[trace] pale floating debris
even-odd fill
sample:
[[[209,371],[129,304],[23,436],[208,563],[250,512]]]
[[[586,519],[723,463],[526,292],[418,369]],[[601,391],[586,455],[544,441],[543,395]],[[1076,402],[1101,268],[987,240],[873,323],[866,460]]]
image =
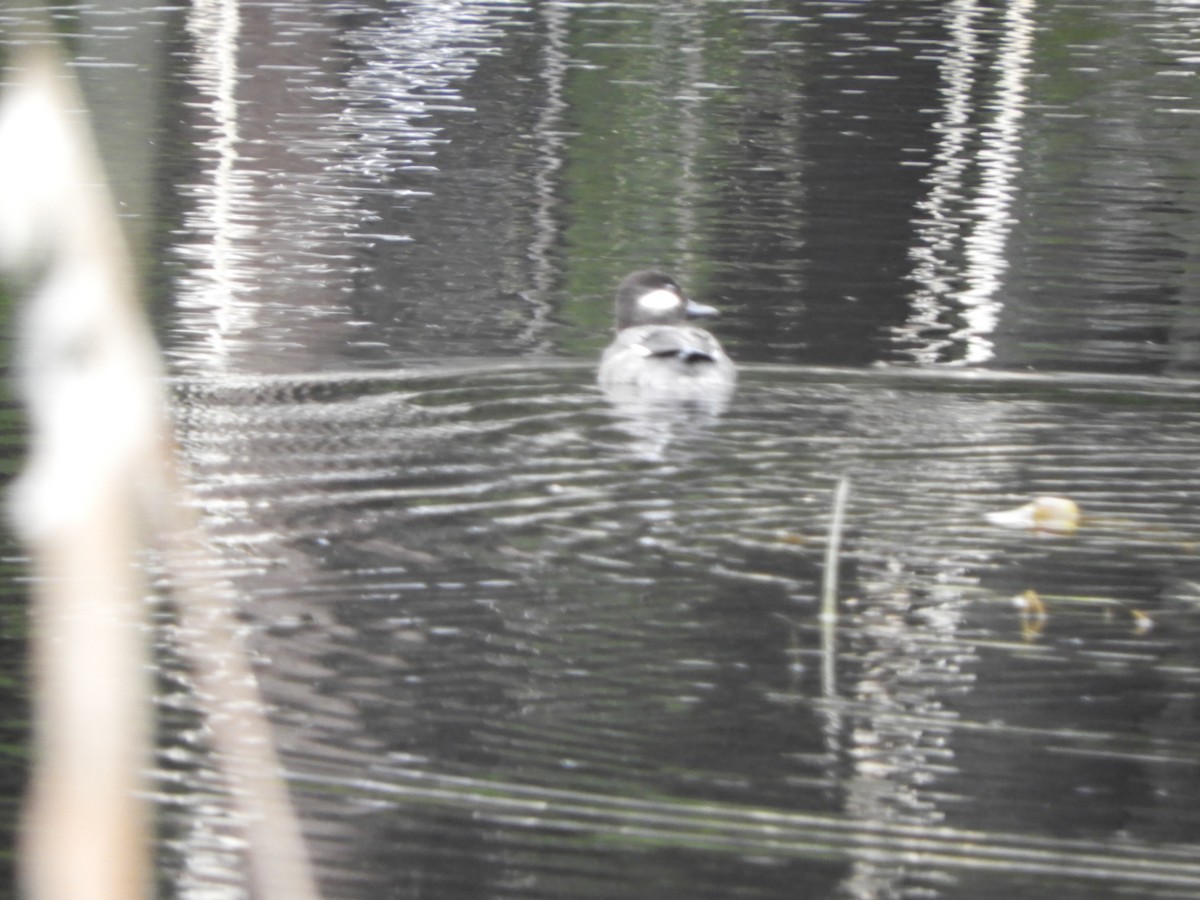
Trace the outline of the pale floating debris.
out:
[[[781,543],[796,545],[804,545],[809,543],[809,539],[802,535],[793,532],[785,531],[777,531],[775,535],[776,540]]]
[[[1055,534],[1070,534],[1076,531],[1080,522],[1080,511],[1078,505],[1067,497],[1041,496],[1016,509],[986,513],[985,517],[990,523],[1010,528],[1025,528],[1036,531]]]
[[[1023,638],[1027,641],[1036,640],[1044,630],[1048,619],[1046,606],[1037,590],[1029,589],[1013,597],[1012,602],[1020,611],[1020,625]]]
[[[1046,613],[1045,605],[1037,591],[1031,589],[1014,596],[1011,603],[1025,615],[1045,617]]]
[[[1155,624],[1152,618],[1144,612],[1137,609],[1130,610],[1134,623],[1134,631],[1138,634],[1143,634],[1147,633],[1153,629]]]

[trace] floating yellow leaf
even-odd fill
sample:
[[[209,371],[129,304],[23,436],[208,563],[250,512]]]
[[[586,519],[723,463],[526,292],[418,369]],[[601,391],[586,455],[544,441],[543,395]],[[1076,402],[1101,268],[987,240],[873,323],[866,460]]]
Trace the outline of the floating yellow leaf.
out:
[[[809,542],[805,536],[790,532],[782,531],[777,533],[777,539],[783,543],[797,545],[803,545]]]
[[[1015,528],[1025,528],[1035,531],[1056,534],[1070,534],[1076,531],[1080,522],[1080,511],[1078,505],[1067,497],[1039,496],[1029,503],[1015,509],[985,514],[987,520],[993,524]]]

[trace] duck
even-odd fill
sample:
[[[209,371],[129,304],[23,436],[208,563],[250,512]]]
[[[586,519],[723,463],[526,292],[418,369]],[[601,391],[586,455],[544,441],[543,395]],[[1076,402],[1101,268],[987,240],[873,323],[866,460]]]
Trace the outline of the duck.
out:
[[[630,273],[618,285],[615,298],[616,336],[601,357],[597,381],[601,390],[611,397],[668,401],[695,401],[707,407],[722,406],[732,393],[737,377],[735,365],[712,334],[703,328],[688,323],[689,318],[716,316],[717,308],[690,300],[673,277],[656,270],[643,270]]]

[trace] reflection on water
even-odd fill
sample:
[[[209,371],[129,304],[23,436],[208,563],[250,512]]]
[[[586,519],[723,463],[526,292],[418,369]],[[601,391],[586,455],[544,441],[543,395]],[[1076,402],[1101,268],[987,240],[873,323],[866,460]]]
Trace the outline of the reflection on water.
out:
[[[641,434],[591,387],[592,369],[552,366],[321,380],[249,380],[185,385],[183,435],[228,569],[245,595],[287,754],[327,879],[363,896],[423,888],[445,896],[494,896],[523,883],[529,894],[662,896],[777,895],[784,882],[848,896],[899,896],[923,889],[995,897],[1051,876],[1092,897],[1134,886],[1143,896],[1197,885],[1194,727],[1178,716],[1198,682],[1194,540],[1200,529],[1185,473],[1200,436],[1193,391],[1162,382],[941,379],[750,369],[731,410],[704,429],[678,430],[648,459]],[[853,476],[834,682],[829,683],[815,607],[834,476]],[[984,513],[1046,491],[1076,497],[1089,518],[1077,536],[1059,539],[989,526]],[[1042,632],[1024,637],[1012,596],[1031,587],[1049,599]],[[1133,609],[1156,622],[1139,630]]]
[[[1134,376],[1195,372],[1199,186],[1191,124],[1200,110],[1200,14],[1191,2],[926,0],[606,3],[461,1],[395,4],[198,1],[190,4],[56,5],[115,163],[115,180],[159,295],[156,323],[177,370],[181,438],[218,537],[218,565],[240,589],[327,896],[1040,896],[1197,895],[1197,765],[1196,395],[1190,383]],[[725,312],[714,329],[746,374],[724,415],[652,415],[612,406],[594,389],[594,361],[610,336],[612,287],[623,272],[663,266]],[[239,864],[191,693],[162,622],[164,865],[189,897],[237,885]],[[829,644],[814,614],[832,488],[842,473],[854,481],[843,559],[844,613]],[[990,526],[983,515],[1043,493],[1074,497],[1087,517],[1074,537],[1037,536]],[[980,366],[1129,373],[1111,378],[982,376]],[[1046,599],[1048,617],[1033,624],[1010,601],[1029,589]]]
[[[1190,6],[1117,0],[1062,9],[1023,1],[933,0],[865,5],[847,0],[741,4],[412,3],[382,11],[354,2],[328,6],[207,0],[171,14],[186,36],[163,77],[170,113],[158,188],[178,223],[160,239],[173,294],[164,329],[170,351],[187,371],[292,372],[480,355],[592,355],[604,344],[605,302],[620,272],[662,265],[730,313],[720,330],[738,359],[773,363],[938,363],[1150,371],[1193,370],[1191,231],[1196,192],[1187,124],[1200,107],[1194,68],[1196,15]],[[96,42],[89,52],[124,67],[120,42]],[[160,33],[130,28],[131,47]],[[89,60],[89,73],[102,84],[108,69]]]
[[[930,195],[919,204],[929,216],[914,223],[927,239],[912,250],[917,263],[913,278],[919,286],[912,300],[912,311],[901,333],[911,336],[916,360],[926,363],[942,362],[944,353],[952,361],[976,365],[993,359],[992,337],[1003,304],[1000,297],[1015,195],[1033,37],[1033,0],[1010,3],[1005,11],[994,59],[982,56],[979,22],[986,12],[973,0],[948,4],[950,49],[941,64],[944,83],[943,120],[936,124],[942,138],[929,179]],[[993,98],[982,105],[994,115],[983,127],[971,121],[973,111],[980,105],[973,95],[982,77],[991,68],[999,71]]]
[[[462,85],[511,25],[505,9],[486,3],[421,2],[364,17],[341,7],[279,5],[246,9],[236,2],[195,4],[187,21],[197,40],[187,87],[198,95],[189,123],[201,148],[199,178],[183,187],[196,198],[177,248],[190,263],[181,287],[172,351],[195,370],[296,369],[324,359],[390,359],[411,348],[427,356],[474,353],[499,340],[521,351],[538,347],[537,322],[547,317],[545,300],[517,292],[528,284],[512,277],[499,279],[490,257],[515,249],[503,232],[511,230],[515,192],[528,193],[528,179],[515,171],[533,159],[527,151],[509,162],[495,136],[473,135],[485,166],[465,180],[450,166],[460,146],[441,119],[475,121],[479,112],[463,98]],[[501,173],[511,167],[521,182],[505,186]],[[414,277],[412,253],[420,254],[422,275]]]

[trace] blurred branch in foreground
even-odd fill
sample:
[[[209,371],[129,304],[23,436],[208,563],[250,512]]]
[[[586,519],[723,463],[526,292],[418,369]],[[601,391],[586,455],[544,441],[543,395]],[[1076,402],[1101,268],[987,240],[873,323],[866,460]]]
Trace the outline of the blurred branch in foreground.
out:
[[[11,496],[11,515],[30,555],[34,578],[31,649],[34,716],[33,776],[23,820],[21,863],[23,894],[32,900],[122,900],[152,895],[153,816],[146,784],[153,734],[151,644],[140,552],[148,545],[162,554],[169,577],[184,570],[177,562],[207,552],[207,543],[178,476],[161,359],[141,310],[125,242],[92,145],[73,81],[52,48],[21,49],[0,113],[0,268],[11,275],[22,298],[17,339],[18,393],[29,411],[30,458]],[[171,579],[214,744],[244,834],[254,897],[304,900],[317,895],[254,680],[230,610],[228,589],[215,574],[202,581]],[[205,571],[191,562],[185,571]]]

